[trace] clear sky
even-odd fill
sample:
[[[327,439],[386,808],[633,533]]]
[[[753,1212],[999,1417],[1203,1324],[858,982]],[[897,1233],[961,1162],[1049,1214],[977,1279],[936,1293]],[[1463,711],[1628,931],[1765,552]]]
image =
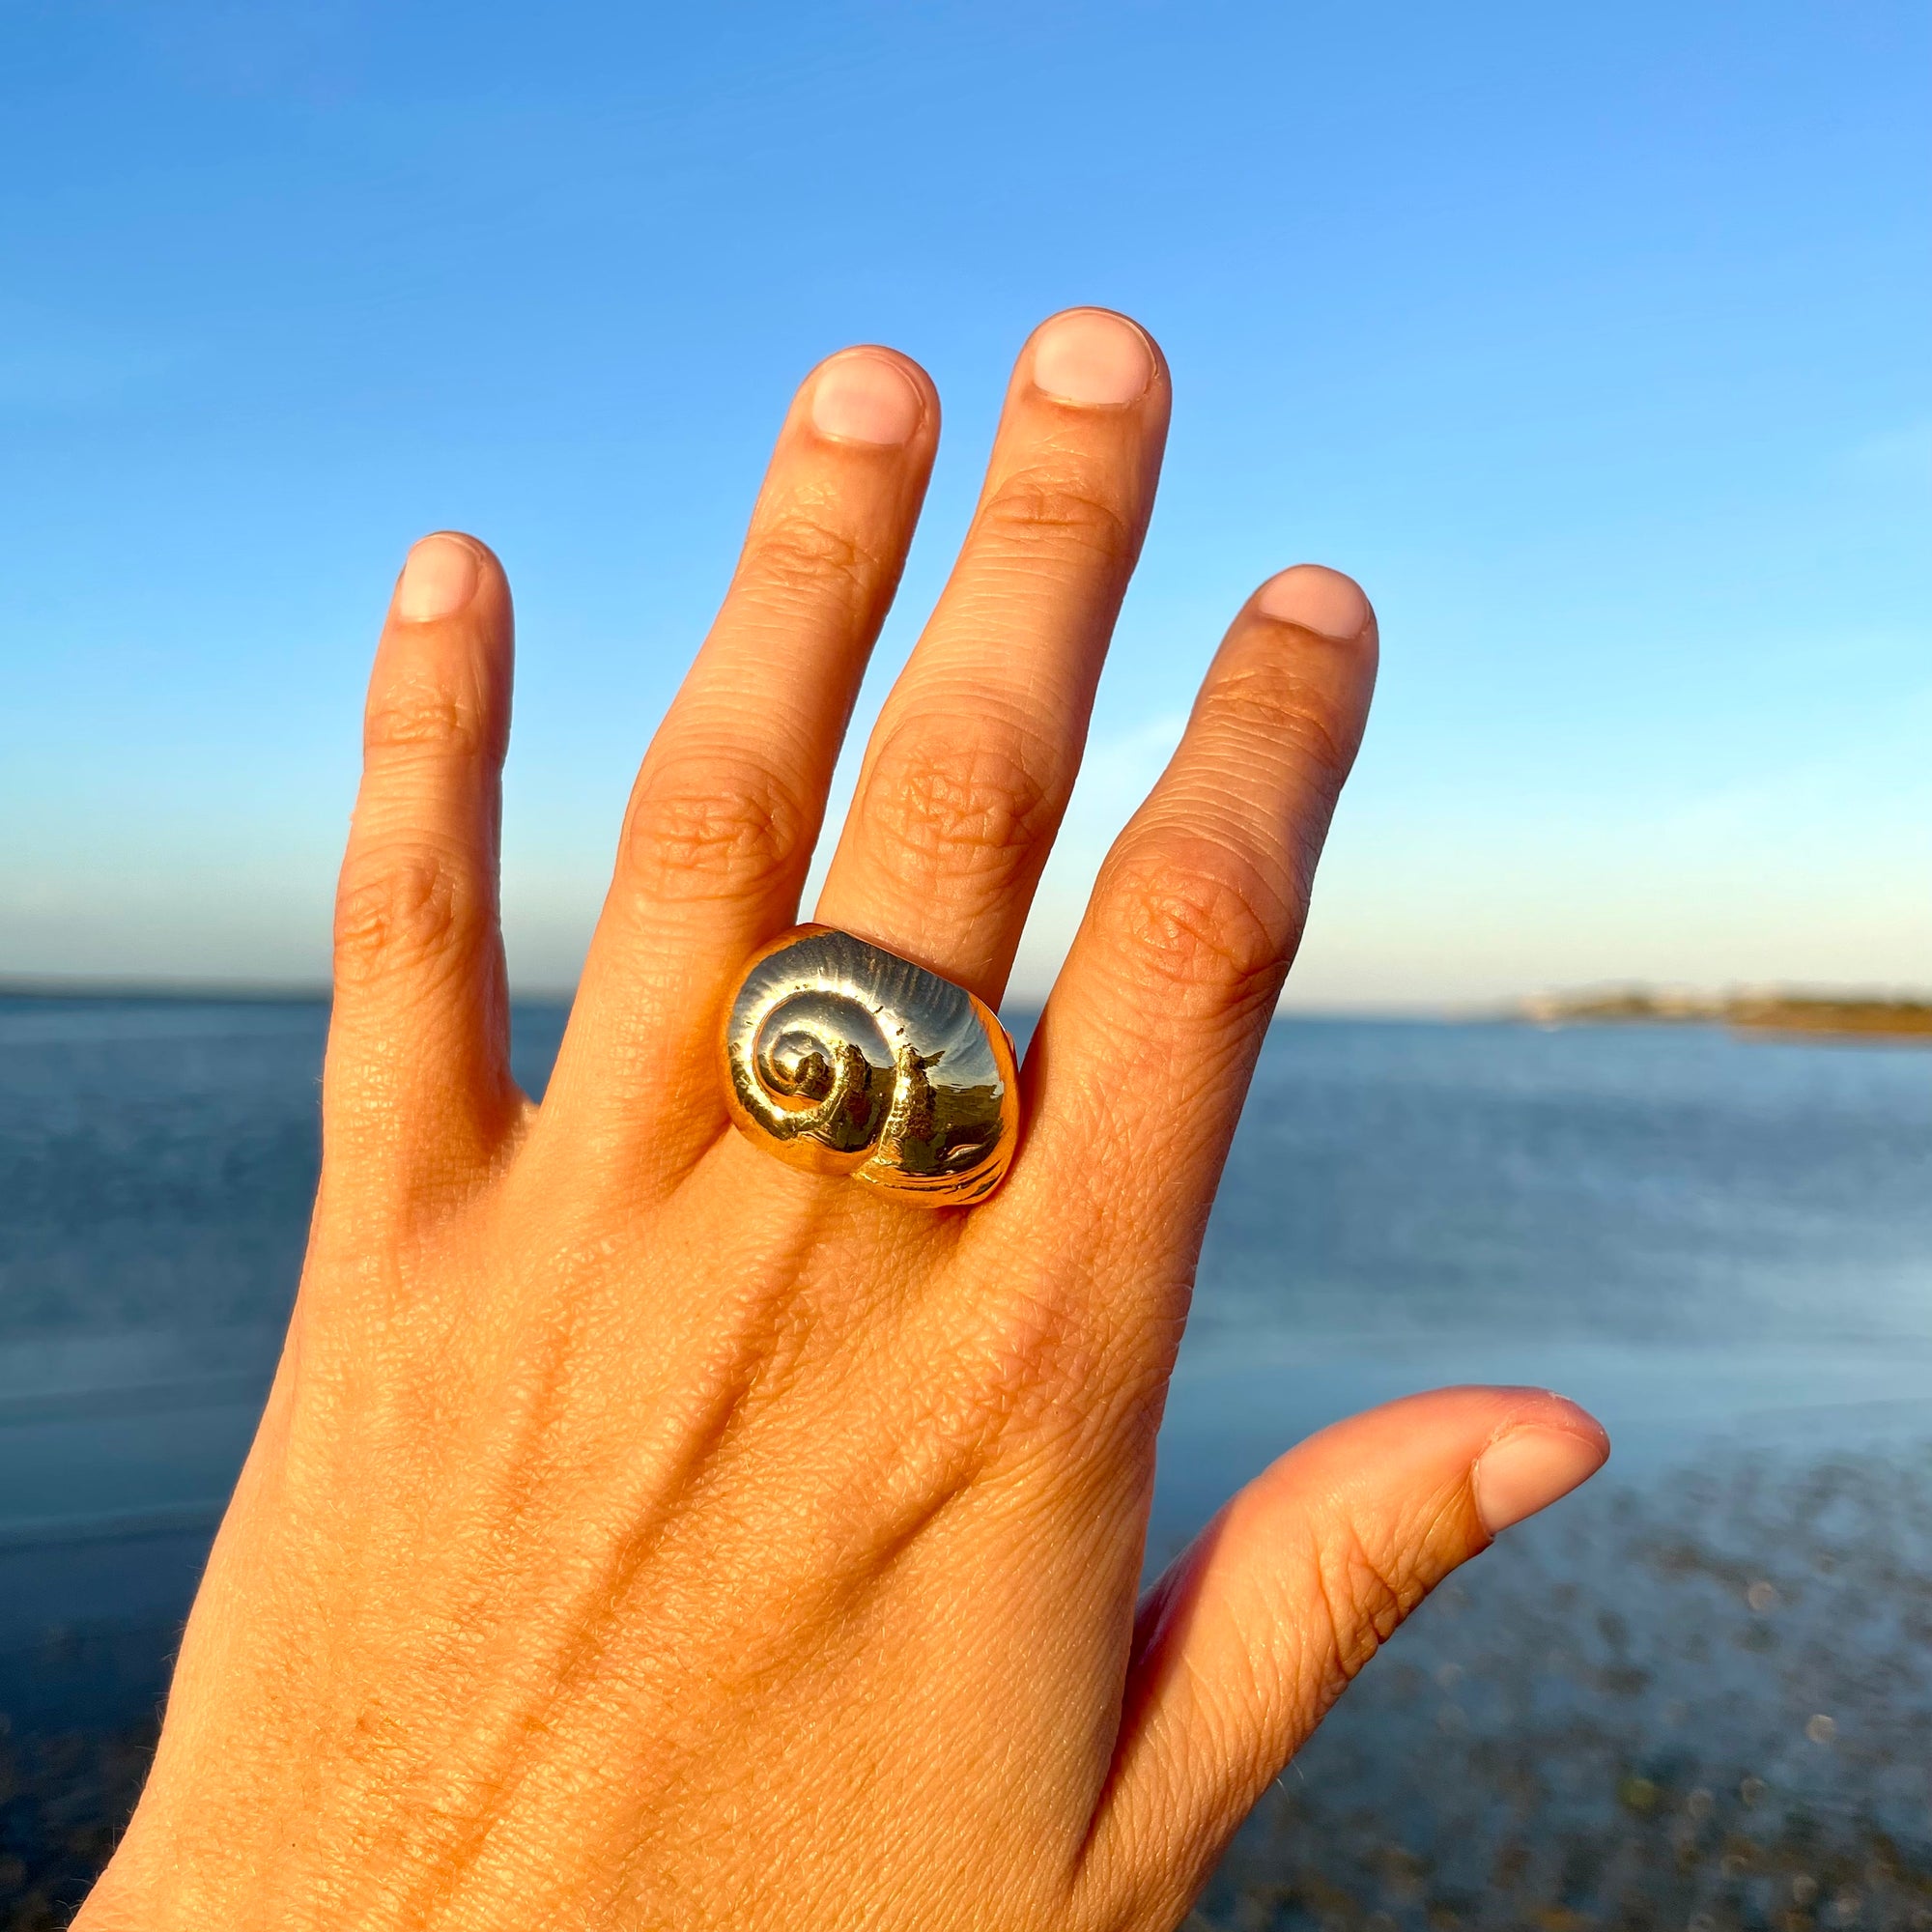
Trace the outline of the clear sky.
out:
[[[360,683],[389,581],[415,533],[459,525],[497,546],[519,591],[521,650],[505,888],[514,973],[526,989],[568,984],[595,912],[630,773],[717,599],[787,391],[820,355],[854,339],[895,343],[934,371],[948,416],[930,511],[867,700],[907,650],[963,523],[1009,360],[1035,320],[1076,301],[1128,309],[1165,344],[1178,391],[1166,488],[1098,708],[1091,764],[1021,961],[1021,991],[1045,984],[1101,848],[1166,753],[1219,628],[1259,578],[1302,557],[1353,571],[1382,613],[1384,682],[1290,1002],[1321,1007],[1453,1003],[1601,979],[1926,984],[1932,977],[1932,20],[1921,0],[1629,0],[1619,7],[994,0],[668,7],[603,0],[0,0],[0,973],[315,981],[325,971],[328,895],[353,786]]]

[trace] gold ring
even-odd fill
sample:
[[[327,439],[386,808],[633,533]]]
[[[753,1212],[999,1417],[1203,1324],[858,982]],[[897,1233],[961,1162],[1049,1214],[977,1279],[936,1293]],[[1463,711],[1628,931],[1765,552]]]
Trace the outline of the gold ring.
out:
[[[725,1098],[734,1124],[761,1150],[793,1166],[820,1174],[846,1176],[915,1205],[939,1208],[981,1202],[1000,1185],[1013,1154],[1018,1124],[1016,1065],[1012,1042],[993,1011],[962,986],[839,929],[806,924],[781,935],[753,955],[727,1010],[724,1038]]]

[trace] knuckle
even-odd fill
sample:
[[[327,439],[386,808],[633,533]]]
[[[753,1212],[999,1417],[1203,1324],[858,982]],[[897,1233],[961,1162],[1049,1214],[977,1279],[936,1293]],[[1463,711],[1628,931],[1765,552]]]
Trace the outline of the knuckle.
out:
[[[623,869],[633,891],[653,899],[695,900],[751,893],[785,874],[794,864],[807,836],[806,813],[788,790],[768,774],[707,764],[673,766],[645,776],[627,816],[623,844]]]
[[[822,593],[828,585],[849,594],[854,601],[870,601],[886,573],[881,556],[829,518],[810,508],[793,506],[773,517],[756,531],[748,549],[747,573],[754,581],[793,596]]]
[[[1381,1550],[1352,1524],[1330,1525],[1319,1536],[1311,1556],[1322,1623],[1321,1636],[1335,1689],[1351,1682],[1426,1594],[1414,1567]]]
[[[982,531],[1002,543],[1023,551],[1073,548],[1092,553],[1109,563],[1131,564],[1138,547],[1137,531],[1117,504],[1109,501],[1091,476],[1078,469],[1034,465],[1012,472],[991,490],[977,519]]]
[[[495,749],[491,723],[474,695],[456,689],[416,682],[402,682],[371,693],[365,715],[364,733],[365,755],[420,753],[461,757],[481,757]]]
[[[479,929],[486,912],[466,885],[464,871],[436,847],[426,844],[381,848],[354,856],[345,868],[337,897],[334,931],[334,955],[339,979],[361,983],[428,961],[458,949]]]
[[[1030,854],[1049,832],[1061,807],[1064,785],[1045,770],[1053,760],[1047,749],[1019,730],[959,724],[929,717],[903,724],[888,739],[867,787],[866,812],[885,864],[897,879],[913,891],[945,888],[998,894],[1025,867]]]
[[[1075,1294],[1050,1284],[1009,1288],[982,1300],[971,1320],[955,1320],[944,1369],[924,1381],[929,1392],[920,1426],[926,1438],[946,1442],[976,1468],[985,1468],[1012,1442],[1036,1447],[1041,1438],[1092,1426],[1097,1409],[1092,1399],[1105,1344],[1099,1326]]]
[[[1314,771],[1327,790],[1339,791],[1352,763],[1352,749],[1338,735],[1327,705],[1294,665],[1277,656],[1248,661],[1215,678],[1202,695],[1198,716],[1205,726],[1231,726],[1236,734],[1289,746],[1300,762]]]
[[[1293,908],[1267,887],[1257,866],[1213,839],[1151,840],[1117,859],[1105,896],[1117,951],[1124,955],[1139,985],[1178,999],[1179,1011],[1240,1009],[1274,999],[1293,951],[1296,922]]]

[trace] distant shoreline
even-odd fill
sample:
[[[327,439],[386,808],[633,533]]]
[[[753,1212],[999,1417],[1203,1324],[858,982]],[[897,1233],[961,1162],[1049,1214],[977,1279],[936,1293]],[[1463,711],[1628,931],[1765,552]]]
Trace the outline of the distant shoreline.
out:
[[[334,996],[327,982],[285,985],[254,982],[221,982],[0,977],[0,1000],[91,1001],[198,1004],[203,1005],[329,1006]],[[571,989],[516,989],[512,995],[513,1005],[537,1007],[565,1007],[575,998]]]
[[[327,983],[287,985],[239,982],[0,977],[0,999],[174,1001],[183,1003],[326,1005],[333,998]]]
[[[1382,1021],[1415,1024],[1523,1024],[1546,1028],[1624,1023],[1722,1026],[1740,1034],[1932,1045],[1932,994],[1804,989],[1744,989],[1714,993],[1634,984],[1613,984],[1574,990],[1540,992],[1499,1007],[1283,1008],[1277,1020],[1336,1023]],[[330,1006],[329,985],[22,977],[0,977],[0,1001],[178,1003],[184,1005]],[[511,1002],[518,1008],[568,1008],[575,997],[571,989],[515,989]],[[1037,1017],[1040,1002],[1031,999],[1010,1004],[1009,1016]]]
[[[1747,989],[1710,994],[1634,985],[1535,995],[1517,1004],[1513,1016],[1529,1024],[1665,1023],[1721,1025],[1744,1035],[1765,1034],[1824,1038],[1888,1040],[1932,1045],[1932,997],[1791,989]]]

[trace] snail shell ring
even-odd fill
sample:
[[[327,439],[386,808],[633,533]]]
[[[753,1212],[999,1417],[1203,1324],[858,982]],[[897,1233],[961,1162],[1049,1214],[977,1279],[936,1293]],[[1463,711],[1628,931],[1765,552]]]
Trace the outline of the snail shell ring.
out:
[[[763,1151],[791,1165],[818,1174],[846,1176],[914,1205],[934,1208],[970,1205],[985,1199],[1002,1181],[1014,1151],[1018,1122],[1016,1066],[1011,1041],[992,1010],[963,987],[839,929],[805,924],[753,953],[726,1014],[724,1039],[725,1098],[734,1124]]]

